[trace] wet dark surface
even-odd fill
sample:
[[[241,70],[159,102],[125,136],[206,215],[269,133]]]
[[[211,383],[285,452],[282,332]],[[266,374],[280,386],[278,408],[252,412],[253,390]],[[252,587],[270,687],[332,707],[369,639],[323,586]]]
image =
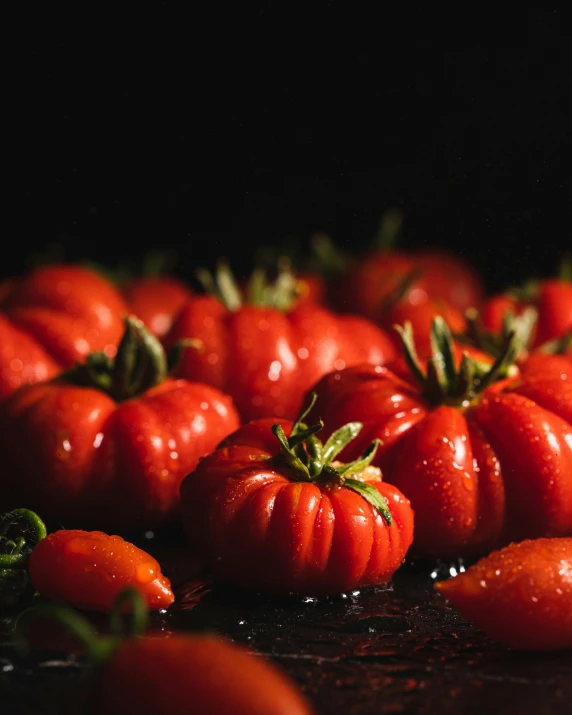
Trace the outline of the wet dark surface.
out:
[[[172,577],[177,593],[177,605],[167,613],[154,616],[152,627],[160,631],[197,630],[217,632],[249,646],[279,663],[300,685],[312,700],[319,715],[362,715],[378,713],[399,713],[403,715],[480,715],[484,713],[510,715],[572,713],[572,654],[518,654],[497,646],[460,617],[433,591],[430,565],[405,565],[389,587],[367,590],[321,600],[278,600],[217,590],[201,577],[188,577],[193,565],[171,552],[162,559],[165,571]],[[20,655],[4,641],[0,648],[0,711],[2,715],[31,714],[68,715],[85,712],[89,690],[89,671],[78,656],[65,656],[60,650],[66,646],[43,643],[43,649]]]

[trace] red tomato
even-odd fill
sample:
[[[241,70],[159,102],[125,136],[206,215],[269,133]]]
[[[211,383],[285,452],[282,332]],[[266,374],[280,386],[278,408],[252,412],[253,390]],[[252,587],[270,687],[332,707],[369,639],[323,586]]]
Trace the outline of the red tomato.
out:
[[[572,329],[572,282],[565,280],[551,279],[539,282],[520,297],[510,293],[493,296],[484,304],[482,312],[482,321],[485,328],[493,333],[501,333],[504,316],[509,311],[516,315],[520,315],[529,306],[534,306],[538,312],[537,327],[532,347],[537,347],[554,339],[562,336]]]
[[[192,295],[190,288],[183,282],[173,277],[160,275],[136,279],[126,283],[122,288],[122,292],[129,304],[130,312],[142,320],[154,336],[162,338],[167,334],[176,316],[186,302]]]
[[[398,350],[402,344],[398,334],[394,329],[394,325],[402,325],[407,322],[411,323],[416,339],[417,350],[422,354],[430,351],[430,335],[434,318],[438,316],[444,319],[455,334],[463,334],[466,329],[466,322],[463,313],[450,304],[438,299],[430,299],[420,304],[413,304],[405,300],[399,300],[380,314],[379,321],[382,327],[386,329],[393,338],[394,344]]]
[[[144,638],[130,639],[122,643],[104,666],[95,687],[95,712],[107,715],[124,715],[131,712],[141,715],[164,713],[192,713],[196,715],[304,715],[311,715],[313,709],[292,681],[269,660],[251,653],[239,646],[210,636],[176,634],[167,639]]]
[[[296,274],[298,297],[298,304],[306,302],[323,305],[326,299],[326,283],[324,279],[316,273],[309,271],[301,271]]]
[[[75,266],[52,265],[37,269],[18,282],[8,296],[0,320],[0,397],[6,396],[22,385],[47,380],[85,359],[90,352],[103,351],[112,357],[123,332],[123,322],[127,309],[123,299],[113,285],[100,275],[90,270]]]
[[[98,531],[60,530],[50,534],[35,546],[29,557],[28,567],[31,583],[43,597],[68,604],[81,609],[102,612],[110,612],[119,593],[126,587],[137,588],[150,610],[167,609],[174,601],[169,580],[163,576],[158,562],[149,554],[118,536],[111,536]]]
[[[25,504],[49,518],[57,519],[66,524],[116,529],[145,528],[173,519],[178,506],[180,482],[196,465],[199,458],[213,450],[220,440],[238,427],[239,419],[230,397],[205,384],[166,377],[165,357],[159,342],[147,332],[140,321],[130,318],[115,360],[102,359],[101,353],[90,357],[87,364],[55,381],[21,388],[0,404],[0,422],[3,438],[0,443],[0,453],[5,472],[2,500],[6,509]]]
[[[484,296],[484,289],[481,280],[474,270],[461,259],[445,252],[435,251],[413,252],[409,253],[383,250],[369,252],[353,266],[343,278],[338,288],[338,298],[335,305],[341,310],[354,312],[374,320],[379,320],[380,312],[385,301],[411,273],[419,273],[419,277],[412,281],[403,297],[406,302],[412,305],[422,305],[434,299],[444,302],[462,313],[469,308],[480,306]]]
[[[320,395],[310,419],[327,418],[326,435],[349,420],[364,422],[363,434],[342,453],[350,460],[363,448],[365,442],[377,437],[382,443],[374,459],[387,481],[397,486],[410,500],[416,516],[414,546],[417,553],[443,557],[481,552],[513,540],[549,535],[562,536],[572,533],[572,376],[554,363],[545,373],[520,374],[514,364],[508,372],[491,366],[491,357],[452,344],[451,335],[442,321],[436,321],[433,335],[438,347],[424,371],[409,350],[409,358],[415,369],[405,381],[388,367],[360,366],[332,373],[318,382],[314,389]],[[470,355],[459,368],[463,351]],[[454,361],[447,357],[452,350]],[[395,366],[401,371],[402,361]]]
[[[395,350],[388,335],[367,320],[352,316],[338,316],[316,305],[304,303],[285,313],[279,309],[245,304],[231,311],[213,296],[200,296],[187,302],[166,339],[166,347],[173,347],[180,339],[195,338],[202,342],[203,350],[185,349],[176,371],[178,376],[211,384],[231,395],[244,421],[263,416],[294,418],[299,411],[304,393],[317,379],[331,370],[365,362],[380,364],[395,356]]]
[[[302,444],[296,445],[307,426],[300,423],[282,422],[283,432],[267,418],[250,422],[231,435],[186,478],[181,487],[183,521],[195,550],[206,554],[208,564],[219,581],[243,588],[281,594],[295,593],[303,595],[334,594],[350,589],[385,583],[399,567],[412,541],[413,515],[408,501],[396,488],[382,482],[380,471],[368,465],[374,449],[352,466],[333,461],[344,444],[358,433],[361,427],[358,423],[347,425],[323,446],[312,433]]]
[[[511,648],[530,650],[549,650],[572,649],[572,538],[541,538],[511,544],[491,554],[454,578],[436,584],[437,590],[444,596],[469,620],[499,642]]]

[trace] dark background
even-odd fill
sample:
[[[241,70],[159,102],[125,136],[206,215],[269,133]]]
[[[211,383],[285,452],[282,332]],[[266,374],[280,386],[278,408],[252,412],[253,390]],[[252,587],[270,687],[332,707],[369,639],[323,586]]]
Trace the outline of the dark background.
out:
[[[16,249],[2,267],[5,274],[23,270],[37,252],[58,241],[68,259],[85,258],[112,263],[154,247],[173,247],[180,253],[179,272],[188,275],[197,264],[212,265],[218,255],[228,255],[239,272],[248,270],[254,248],[294,235],[304,244],[317,228],[330,234],[343,248],[365,248],[386,206],[400,205],[405,212],[404,243],[412,247],[435,243],[461,252],[485,272],[490,288],[555,271],[564,248],[571,246],[569,162],[563,158],[570,139],[572,72],[570,22],[564,10],[520,8],[506,15],[467,8],[438,10],[432,5],[352,10],[348,3],[316,2],[299,11],[288,3],[262,2],[231,10],[218,4],[199,14],[192,4],[152,3],[125,18],[85,5],[83,10],[38,18],[32,34],[27,21],[14,27],[13,82],[6,95],[5,110],[11,126],[4,139],[17,156],[14,173],[8,175],[8,215],[15,213],[6,239]]]

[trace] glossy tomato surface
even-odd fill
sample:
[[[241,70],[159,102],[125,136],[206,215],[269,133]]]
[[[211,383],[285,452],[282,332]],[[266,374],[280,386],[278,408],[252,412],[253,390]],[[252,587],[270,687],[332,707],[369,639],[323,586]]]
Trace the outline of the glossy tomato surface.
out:
[[[168,639],[142,638],[129,640],[122,644],[104,667],[95,689],[95,712],[104,715],[124,714],[131,711],[140,715],[163,713],[192,713],[198,715],[310,715],[313,709],[292,681],[271,662],[237,645],[208,636],[174,635]]]
[[[154,336],[162,338],[168,333],[175,318],[186,302],[191,296],[191,290],[184,282],[176,278],[168,276],[151,276],[130,281],[122,287],[122,292],[126,299],[131,313],[143,321]]]
[[[0,404],[0,422],[3,438],[0,444],[0,454],[6,475],[2,485],[2,506],[7,509],[25,504],[47,518],[57,519],[67,526],[76,525],[124,530],[132,528],[148,528],[173,519],[178,506],[180,482],[196,465],[199,458],[211,451],[221,439],[237,428],[239,420],[231,399],[210,386],[179,380],[167,380],[137,397],[117,403],[106,393],[94,388],[71,385],[61,381],[24,387]]]
[[[493,384],[468,405],[430,404],[412,379],[406,380],[403,361],[395,366],[401,377],[387,367],[362,366],[334,372],[322,379],[314,388],[319,397],[309,419],[313,423],[321,416],[326,422],[325,435],[350,420],[361,421],[364,426],[359,436],[342,452],[342,458],[353,459],[375,437],[382,441],[374,462],[383,470],[384,480],[397,486],[410,500],[415,513],[415,552],[432,556],[459,556],[484,551],[512,540],[545,536],[564,536],[572,533],[572,377],[564,362],[548,360],[545,371],[538,367],[527,375],[526,370]]]
[[[395,349],[389,336],[367,320],[352,316],[339,317],[320,307],[306,303],[285,314],[275,309],[246,305],[234,311],[229,310],[213,297],[201,296],[187,302],[166,339],[166,348],[172,348],[178,341],[188,338],[198,339],[203,344],[201,349],[185,349],[177,369],[178,376],[211,384],[232,396],[244,421],[270,415],[294,419],[298,412],[305,392],[316,380],[329,371],[364,362],[381,364],[394,357]]]
[[[28,565],[30,580],[41,596],[81,609],[102,612],[111,612],[116,599],[125,588],[132,587],[138,590],[150,610],[166,609],[173,603],[174,599],[169,580],[162,574],[159,563],[149,554],[119,537],[96,531],[89,532],[80,530],[60,530],[50,534],[35,546],[30,556]]]
[[[530,650],[549,650],[572,649],[572,538],[543,538],[514,543],[489,555],[453,579],[436,584],[436,588],[467,618],[493,638],[512,648]]]
[[[195,549],[205,554],[217,580],[242,588],[282,594],[294,593],[308,595],[339,593],[348,589],[387,582],[400,565],[412,540],[413,516],[408,500],[394,487],[381,481],[379,470],[368,466],[358,478],[372,485],[388,504],[392,515],[392,525],[388,525],[380,513],[360,495],[343,486],[292,481],[293,471],[272,460],[279,454],[279,443],[270,430],[273,420],[261,419],[245,425],[226,439],[216,451],[200,462],[196,471],[188,476],[181,486],[183,522]],[[289,434],[293,423],[281,421],[284,431]]]
[[[112,357],[123,332],[123,320],[128,311],[125,301],[115,287],[98,273],[78,266],[51,265],[35,270],[16,283],[5,300],[0,318],[0,398],[5,396],[24,384],[34,383],[51,378],[84,359],[90,352],[101,351]]]

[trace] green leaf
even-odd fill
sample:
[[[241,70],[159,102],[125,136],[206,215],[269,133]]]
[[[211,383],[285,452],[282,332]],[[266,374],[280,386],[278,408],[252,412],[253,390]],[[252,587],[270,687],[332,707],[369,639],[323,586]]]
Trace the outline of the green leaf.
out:
[[[392,526],[392,514],[386,501],[377,489],[368,483],[352,479],[345,479],[344,486],[358,494],[379,511],[388,526]]]
[[[426,376],[422,370],[418,355],[416,350],[412,325],[408,320],[403,326],[395,325],[394,328],[399,334],[402,342],[405,360],[410,370],[418,383],[421,387],[425,387],[426,381]]]
[[[306,464],[292,451],[288,440],[281,425],[274,424],[271,429],[272,433],[278,438],[281,446],[281,455],[288,465],[298,472],[302,477],[302,481],[311,481],[310,473]]]
[[[302,430],[307,429],[306,425],[304,423],[305,419],[310,412],[313,408],[317,400],[317,393],[311,392],[308,396],[308,401],[307,406],[303,407],[302,411],[294,423],[292,427],[291,433],[291,437],[297,433]]]
[[[351,422],[336,430],[327,440],[323,448],[322,456],[325,464],[330,464],[336,457],[359,433],[363,426],[361,422]]]
[[[361,472],[371,463],[374,458],[378,448],[381,444],[381,440],[375,439],[368,447],[362,455],[361,457],[354,461],[343,465],[336,469],[337,472],[344,477],[349,474],[356,474]]]

